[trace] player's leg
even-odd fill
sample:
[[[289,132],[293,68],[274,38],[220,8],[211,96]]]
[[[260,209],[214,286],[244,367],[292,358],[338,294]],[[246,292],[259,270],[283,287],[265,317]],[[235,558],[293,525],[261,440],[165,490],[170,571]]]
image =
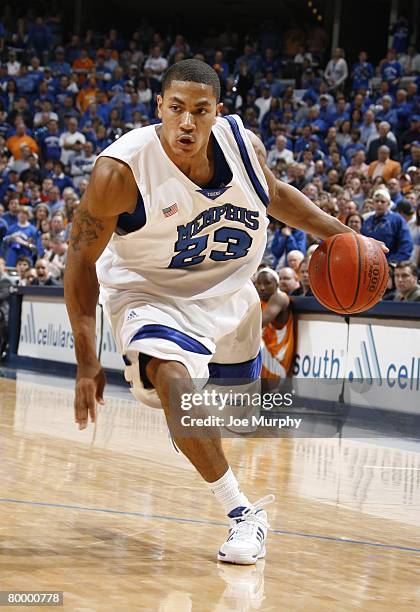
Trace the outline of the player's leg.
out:
[[[176,320],[170,320],[162,303],[158,314],[161,321],[166,316],[165,324],[173,323],[171,327],[147,324],[134,333],[129,320],[130,330],[121,332],[122,337],[130,338],[124,349],[124,357],[126,364],[125,376],[130,385],[133,395],[141,402],[155,407],[157,403],[165,410],[169,429],[176,445],[187,457],[200,473],[227,514],[237,507],[247,507],[250,503],[240,489],[237,480],[228,465],[221,446],[220,433],[216,428],[188,428],[188,436],[182,435],[186,428],[180,428],[181,418],[187,413],[181,409],[181,394],[194,392],[193,380],[208,379],[208,362],[213,355],[214,343],[206,338],[189,335],[180,330]],[[189,314],[185,305],[183,312],[184,319]],[[137,307],[142,319],[145,311]],[[204,414],[195,416],[208,416]]]
[[[254,287],[250,283],[235,298],[236,302],[246,300],[248,307],[239,321],[236,328],[218,340],[214,357],[209,366],[209,370],[212,377],[211,383],[223,385],[224,379],[236,379],[235,391],[240,394],[240,398],[248,396],[252,398],[260,392],[261,357],[260,352],[261,330],[261,309],[259,299]],[[227,514],[230,520],[230,530],[227,539],[219,550],[218,559],[222,561],[241,564],[251,564],[265,556],[265,544],[269,527],[266,512],[261,508],[275,498],[270,495],[244,508],[237,508]],[[247,406],[240,403],[239,410],[242,417],[248,416],[252,418],[256,408],[252,405]],[[229,316],[229,305],[226,304],[226,315]],[[234,413],[235,405],[230,408]]]
[[[193,392],[191,381],[188,371],[182,363],[153,358],[148,363],[146,367],[147,376],[159,396],[161,403],[166,415],[167,421],[175,442],[180,451],[186,456],[205,480],[210,483],[218,480],[227,472],[229,467],[222,448],[220,432],[216,427],[198,427],[193,425],[188,427],[189,437],[182,436],[181,427],[173,427],[174,423],[178,425],[185,414],[181,407],[181,394]]]

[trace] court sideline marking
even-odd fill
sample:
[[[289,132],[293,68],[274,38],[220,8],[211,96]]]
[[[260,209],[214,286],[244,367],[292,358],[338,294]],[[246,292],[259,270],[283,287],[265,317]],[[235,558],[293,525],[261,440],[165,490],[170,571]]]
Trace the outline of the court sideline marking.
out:
[[[124,511],[113,509],[87,507],[75,505],[32,501],[28,500],[21,500],[10,498],[0,498],[0,503],[11,503],[45,507],[67,509],[91,512],[95,512],[126,516],[140,517],[147,519],[151,519],[166,520],[176,522],[201,524],[206,525],[214,525],[226,527],[226,523],[219,521],[206,520],[150,514],[132,511]],[[360,545],[409,552],[420,553],[420,548],[388,544],[362,540],[357,540],[349,538],[329,536],[325,535],[275,529],[270,529],[271,533],[282,535],[302,537],[343,543]]]

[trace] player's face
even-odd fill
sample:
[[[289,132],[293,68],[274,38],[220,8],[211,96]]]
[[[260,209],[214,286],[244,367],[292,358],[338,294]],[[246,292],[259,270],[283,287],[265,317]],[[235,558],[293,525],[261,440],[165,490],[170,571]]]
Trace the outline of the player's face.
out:
[[[277,284],[275,279],[269,274],[263,272],[258,275],[255,285],[260,298],[264,301],[268,301],[272,294],[273,295],[277,288]]]
[[[212,127],[215,122],[217,113],[221,112],[222,104],[217,104],[216,98],[212,88],[208,85],[192,82],[174,80],[165,91],[164,97],[158,96],[158,114],[162,121],[162,137],[175,156],[182,158],[192,158],[202,150],[207,148]]]

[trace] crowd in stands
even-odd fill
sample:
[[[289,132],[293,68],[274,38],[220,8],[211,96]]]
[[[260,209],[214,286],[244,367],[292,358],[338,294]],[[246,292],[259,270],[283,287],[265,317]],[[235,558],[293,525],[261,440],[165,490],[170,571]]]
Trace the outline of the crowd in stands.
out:
[[[337,217],[357,232],[383,241],[388,246],[391,277],[388,299],[420,299],[417,280],[420,262],[420,53],[401,35],[376,66],[362,50],[353,66],[347,62],[343,49],[335,49],[329,59],[326,53],[327,37],[322,28],[306,33],[286,32],[281,42],[269,30],[256,41],[252,36],[241,37],[230,30],[218,35],[213,32],[198,45],[180,34],[168,39],[147,23],[125,39],[114,28],[102,35],[90,30],[83,36],[64,34],[59,18],[27,17],[14,20],[9,17],[0,21],[0,281],[12,269],[18,272],[11,282],[21,285],[62,285],[69,234],[73,216],[88,183],[98,153],[129,130],[156,123],[156,99],[164,70],[174,62],[191,57],[208,62],[218,72],[222,86],[223,114],[239,113],[246,127],[260,136],[267,150],[267,163],[278,178],[298,188],[327,213]],[[320,240],[271,219],[264,263],[278,271],[281,288],[288,294],[311,295],[307,275],[308,258]],[[410,276],[409,291],[402,282],[401,270]]]

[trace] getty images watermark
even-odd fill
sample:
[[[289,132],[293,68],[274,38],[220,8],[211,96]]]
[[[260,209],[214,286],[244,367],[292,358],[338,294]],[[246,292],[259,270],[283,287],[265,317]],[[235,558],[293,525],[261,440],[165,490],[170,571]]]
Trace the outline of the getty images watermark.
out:
[[[180,435],[187,436],[213,436],[212,428],[216,428],[223,435],[239,433],[251,433],[266,430],[265,435],[275,435],[272,430],[298,430],[302,422],[302,415],[288,414],[293,405],[294,395],[294,390],[283,392],[278,391],[268,392],[261,392],[261,381],[252,381],[245,385],[241,382],[237,387],[207,384],[204,389],[179,389],[173,394],[172,411],[172,424],[176,426]]]

